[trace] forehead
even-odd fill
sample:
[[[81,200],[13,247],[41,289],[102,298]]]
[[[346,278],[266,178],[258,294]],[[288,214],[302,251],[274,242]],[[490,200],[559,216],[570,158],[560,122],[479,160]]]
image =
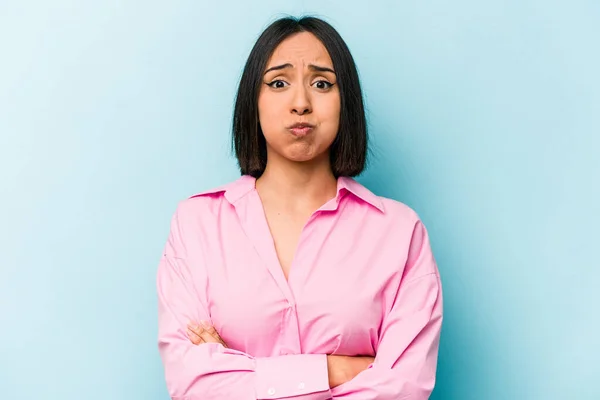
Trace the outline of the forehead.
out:
[[[332,61],[328,52],[322,42],[315,36],[311,33],[307,32],[301,32],[288,37],[277,46],[268,62],[268,67],[282,63],[289,62],[296,66],[296,63],[308,64],[313,62],[321,64],[327,64],[332,67]]]

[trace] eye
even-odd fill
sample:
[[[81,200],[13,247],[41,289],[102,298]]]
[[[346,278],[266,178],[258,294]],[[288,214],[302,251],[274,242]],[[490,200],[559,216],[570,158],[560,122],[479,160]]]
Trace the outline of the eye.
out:
[[[312,85],[316,85],[317,89],[324,90],[326,90],[335,85],[325,80],[321,80],[316,82]]]
[[[267,86],[277,89],[279,89],[285,87],[286,84],[287,83],[282,80],[275,80],[267,84]]]

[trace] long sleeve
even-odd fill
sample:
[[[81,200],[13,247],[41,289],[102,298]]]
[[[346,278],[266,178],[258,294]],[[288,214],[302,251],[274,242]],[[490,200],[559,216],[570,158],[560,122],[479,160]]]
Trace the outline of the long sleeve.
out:
[[[427,400],[434,388],[440,335],[442,320],[442,301],[441,282],[435,261],[431,251],[428,236],[425,228],[419,221],[414,228],[408,256],[400,286],[391,309],[384,318],[375,361],[369,368],[358,375],[352,380],[332,389],[333,399],[356,400]]]
[[[158,267],[157,280],[159,336],[158,340],[159,350],[163,362],[167,389],[173,400],[243,400],[272,399],[323,400],[331,398],[328,380],[326,355],[303,354],[269,357],[257,357],[216,344],[193,345],[186,335],[187,323],[191,321],[210,320],[206,296],[207,278],[205,269],[196,255],[190,258],[188,230],[180,223],[177,212],[172,221],[170,234]]]

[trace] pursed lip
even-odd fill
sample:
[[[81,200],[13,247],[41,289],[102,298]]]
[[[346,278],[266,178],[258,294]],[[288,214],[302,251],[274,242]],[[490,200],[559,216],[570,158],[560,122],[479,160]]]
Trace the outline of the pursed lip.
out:
[[[314,125],[307,123],[295,123],[295,124],[288,126],[288,128],[292,133],[294,135],[298,137],[304,136],[311,132],[314,128]]]
[[[289,128],[287,129],[293,129],[310,128],[314,128],[314,125],[307,123],[296,123],[287,127]]]

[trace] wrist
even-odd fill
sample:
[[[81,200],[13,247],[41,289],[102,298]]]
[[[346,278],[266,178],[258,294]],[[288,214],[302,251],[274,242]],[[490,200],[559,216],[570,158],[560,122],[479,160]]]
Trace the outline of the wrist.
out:
[[[328,376],[330,388],[333,388],[340,385],[348,380],[346,377],[346,372],[343,361],[344,356],[328,355],[327,360]]]

